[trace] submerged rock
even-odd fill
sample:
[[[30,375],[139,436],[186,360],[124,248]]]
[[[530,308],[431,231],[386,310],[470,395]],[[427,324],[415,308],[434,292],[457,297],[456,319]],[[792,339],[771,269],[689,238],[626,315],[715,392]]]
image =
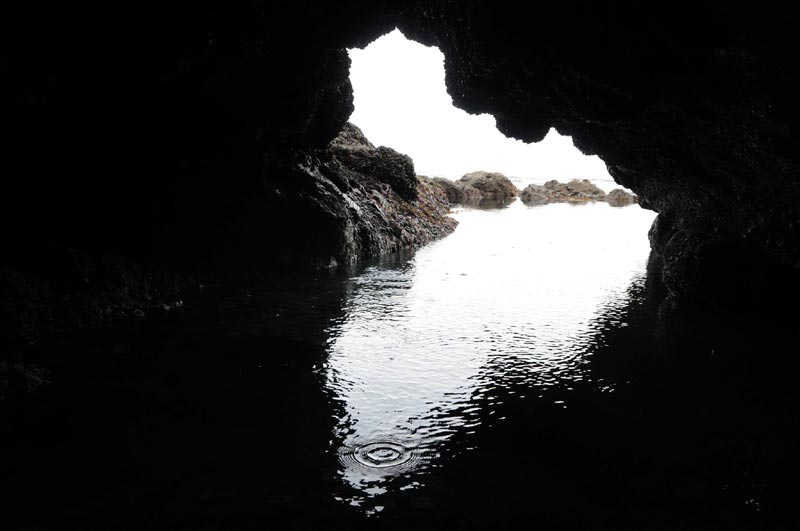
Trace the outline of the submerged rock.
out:
[[[605,193],[599,188],[588,180],[584,179],[582,180],[574,179],[566,183],[562,183],[555,180],[551,180],[542,185],[530,184],[521,192],[520,197],[523,202],[529,205],[538,205],[561,202],[580,203],[605,199]]]
[[[637,203],[638,199],[635,195],[631,194],[620,188],[613,190],[606,195],[606,200],[610,206],[617,207],[621,207]]]

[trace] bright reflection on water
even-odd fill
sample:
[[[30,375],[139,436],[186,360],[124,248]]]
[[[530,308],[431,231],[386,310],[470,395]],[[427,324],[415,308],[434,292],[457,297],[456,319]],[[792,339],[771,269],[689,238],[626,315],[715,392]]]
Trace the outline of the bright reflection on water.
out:
[[[613,208],[604,203],[577,205],[559,204],[530,208],[517,201],[506,208],[495,210],[460,209],[453,214],[460,223],[455,233],[418,251],[412,259],[374,265],[350,279],[344,317],[329,328],[328,390],[341,405],[338,433],[342,480],[359,493],[349,501],[356,506],[393,488],[412,488],[423,470],[437,466],[437,457],[448,450],[448,441],[455,435],[469,435],[480,423],[492,418],[492,390],[500,387],[522,389],[533,394],[553,386],[579,381],[594,384],[599,392],[613,392],[609,384],[595,380],[585,367],[601,315],[605,324],[627,325],[613,317],[628,301],[628,288],[644,276],[649,247],[646,234],[655,214],[637,207]]]

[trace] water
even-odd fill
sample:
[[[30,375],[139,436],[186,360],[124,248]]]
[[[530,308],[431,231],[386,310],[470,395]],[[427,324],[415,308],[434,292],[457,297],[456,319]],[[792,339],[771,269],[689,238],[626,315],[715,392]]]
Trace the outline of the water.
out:
[[[662,318],[658,290],[646,273],[647,230],[653,215],[637,206],[613,208],[605,204],[525,206],[518,201],[500,210],[456,210],[457,232],[412,254],[384,258],[346,271],[211,288],[176,312],[76,334],[31,350],[27,359],[49,370],[49,383],[30,396],[0,402],[0,497],[6,529],[590,529],[615,530],[730,529],[800,529],[795,497],[800,435],[797,388],[784,337],[791,327],[731,326],[696,317],[668,321]]]
[[[595,378],[586,367],[601,315],[608,324],[629,301],[629,286],[643,281],[649,249],[646,233],[655,215],[638,207],[618,209],[599,203],[574,206],[561,203],[532,209],[518,201],[500,210],[459,209],[453,216],[460,222],[456,233],[421,250],[411,259],[373,265],[348,280],[345,314],[328,329],[329,351],[326,385],[346,412],[336,427],[342,447],[343,480],[365,494],[383,493],[389,481],[404,476],[391,487],[400,489],[417,481],[413,472],[436,465],[436,456],[454,450],[447,445],[454,435],[468,433],[479,424],[498,420],[491,397],[494,389],[523,387],[532,394],[557,385],[583,381],[609,393],[614,385]]]

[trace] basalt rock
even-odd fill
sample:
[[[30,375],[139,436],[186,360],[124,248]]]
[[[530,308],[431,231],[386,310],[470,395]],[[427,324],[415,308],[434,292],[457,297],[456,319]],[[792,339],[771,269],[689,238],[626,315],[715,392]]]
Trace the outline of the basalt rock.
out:
[[[605,200],[605,193],[599,188],[586,179],[580,180],[574,179],[565,184],[554,180],[547,181],[544,185],[531,184],[526,187],[520,195],[520,199],[528,205],[536,205],[565,202],[572,203],[584,203],[590,201]]]
[[[481,193],[481,200],[502,201],[515,197],[519,193],[516,187],[504,174],[493,172],[478,171],[465,174],[458,182],[476,189]]]
[[[635,195],[631,194],[620,188],[617,188],[608,193],[605,198],[609,205],[613,207],[621,207],[637,203],[637,198]]]
[[[520,200],[527,205],[532,206],[548,204],[552,202],[551,196],[547,193],[548,191],[541,185],[530,184],[524,188],[520,194]]]
[[[359,259],[393,252],[422,245],[452,232],[457,222],[447,216],[448,208],[445,194],[427,179],[416,177],[411,159],[389,148],[372,146],[355,126],[349,124],[327,149],[310,153],[296,152],[284,159],[279,159],[269,170],[272,175],[265,184],[272,207],[265,205],[261,210],[271,210],[283,213],[276,223],[287,223],[294,229],[287,232],[290,239],[277,255],[286,265],[294,268],[311,266],[317,268],[353,263]],[[295,239],[296,227],[302,227],[303,238]]]
[[[457,181],[453,181],[443,178],[434,178],[433,182],[444,191],[451,205],[461,205],[485,208],[496,208],[506,206],[517,195],[518,191],[511,181],[505,176],[499,173],[492,173],[480,171],[467,174]]]
[[[412,160],[407,155],[401,154],[390,148],[383,146],[376,148],[369,142],[360,130],[352,124],[348,123],[337,138],[333,140],[329,148],[336,158],[350,169],[364,175],[368,175],[380,181],[390,185],[395,192],[406,200],[413,200],[417,198],[417,181]]]
[[[470,185],[460,181],[452,181],[445,178],[438,177],[432,179],[433,183],[440,187],[445,193],[450,204],[457,205],[457,204],[468,205],[478,205],[483,197],[482,193],[476,188]]]
[[[325,150],[290,150],[273,154],[267,161],[259,192],[248,194],[248,208],[240,214],[240,224],[227,230],[229,235],[244,234],[253,240],[249,244],[238,242],[228,251],[242,258],[235,249],[254,249],[245,257],[244,262],[264,264],[262,266],[295,269],[319,269],[354,263],[360,259],[420,246],[453,231],[456,223],[448,214],[446,195],[426,179],[416,177],[412,159],[389,148],[373,146],[354,125],[348,124]]]

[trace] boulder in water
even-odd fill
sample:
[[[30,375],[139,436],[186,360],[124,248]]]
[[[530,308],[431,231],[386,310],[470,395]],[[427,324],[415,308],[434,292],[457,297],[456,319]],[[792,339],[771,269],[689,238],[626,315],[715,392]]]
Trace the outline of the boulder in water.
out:
[[[465,174],[458,182],[471,186],[480,191],[482,195],[481,199],[490,200],[503,200],[516,197],[519,191],[513,183],[504,174],[493,172],[477,171]]]
[[[452,181],[440,177],[432,178],[432,182],[440,187],[445,193],[450,204],[478,205],[483,197],[482,193],[476,188],[460,181]]]
[[[451,181],[447,179],[438,177],[431,180],[441,188],[447,196],[450,204],[458,204],[471,206],[492,207],[504,206],[519,193],[515,185],[504,175],[500,173],[478,171],[467,174],[457,181]]]
[[[611,207],[620,207],[638,203],[638,199],[636,195],[631,194],[620,188],[617,188],[608,193],[606,197],[606,200]]]
[[[532,184],[524,188],[520,194],[520,198],[525,204],[534,206],[546,204],[551,202],[550,196],[544,186]]]
[[[588,180],[584,179],[582,180],[574,179],[566,183],[562,183],[555,180],[551,180],[542,185],[530,184],[521,192],[520,197],[525,204],[532,205],[538,205],[561,202],[580,203],[605,199],[605,193],[599,188]]]

